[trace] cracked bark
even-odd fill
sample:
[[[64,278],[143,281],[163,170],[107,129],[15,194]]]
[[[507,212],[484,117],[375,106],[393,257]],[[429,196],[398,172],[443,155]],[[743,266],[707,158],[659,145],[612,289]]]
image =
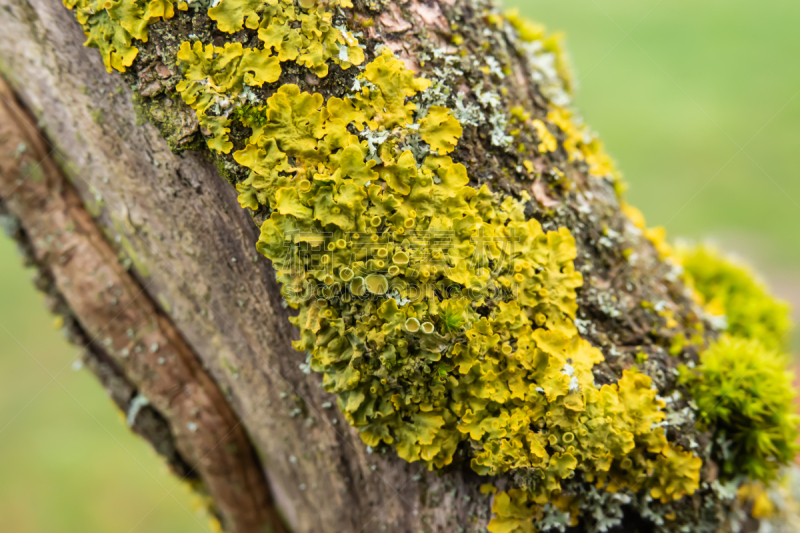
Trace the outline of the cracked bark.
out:
[[[74,212],[86,205],[80,228],[101,232],[112,246],[93,268],[129,277],[127,294],[149,310],[149,327],[139,324],[132,328],[143,351],[137,360],[125,328],[111,335],[111,349],[84,321],[95,315],[114,316],[113,294],[100,287],[88,289],[84,295],[104,295],[86,310],[64,297],[63,312],[73,315],[85,339],[93,339],[91,365],[120,405],[127,405],[135,393],[144,393],[161,419],[151,432],[163,435],[166,426],[175,451],[163,447],[178,472],[199,461],[198,472],[207,484],[216,476],[246,499],[216,497],[220,512],[273,519],[266,483],[289,530],[299,533],[382,531],[485,531],[491,499],[478,491],[481,480],[463,461],[441,474],[425,472],[419,464],[406,464],[391,453],[370,453],[331,403],[335,399],[319,387],[320,377],[302,372],[304,357],[290,347],[296,333],[288,321],[270,264],[256,254],[257,226],[236,201],[236,193],[204,152],[173,153],[162,136],[179,148],[202,145],[192,141],[198,125],[170,91],[175,82],[168,66],[154,59],[156,47],[188,29],[154,24],[151,41],[137,64],[138,95],[118,73],[106,74],[97,50],[83,48],[84,35],[71,14],[59,2],[44,0],[0,0],[0,69],[53,144],[55,157],[71,183],[58,193],[74,189],[67,203]],[[679,363],[664,351],[675,331],[667,332],[660,317],[642,310],[640,302],[664,301],[679,319],[691,313],[691,303],[648,242],[634,232],[620,211],[614,188],[561,161],[576,189],[559,198],[549,198],[538,183],[529,184],[534,198],[526,214],[540,219],[547,230],[567,225],[578,240],[579,257],[576,263],[586,281],[579,295],[579,318],[590,326],[583,335],[603,350],[607,360],[595,370],[598,384],[615,381],[640,349],[650,354],[647,371],[661,388],[673,383],[671,369]],[[357,1],[356,12],[376,18],[365,39],[386,44],[412,67],[423,69],[416,56],[421,41],[448,47],[451,35],[448,19],[458,10],[467,45],[480,40],[488,26],[470,2],[413,0],[382,8]],[[5,183],[2,203],[20,218],[35,261],[48,269],[60,293],[90,269],[77,268],[84,255],[74,253],[64,267],[74,269],[59,279],[60,263],[39,259],[30,228],[55,223],[39,203],[58,198],[41,190],[14,211],[32,179],[25,179],[20,189]],[[495,172],[510,163],[492,149],[486,131],[468,127],[455,157],[467,164],[471,178],[509,192],[517,188]],[[231,468],[220,458],[209,459],[202,444],[224,436],[214,424],[241,421],[235,432],[248,435],[260,463],[251,457],[239,483],[230,483]],[[546,105],[527,75],[525,61],[517,57],[499,89],[508,89],[508,98],[540,117]],[[221,408],[196,424],[210,441],[203,441],[185,425],[196,419],[185,394],[206,394],[203,404]],[[334,84],[306,77],[291,80],[307,90],[330,91]],[[175,364],[187,369],[181,387],[160,387],[175,377],[168,370]],[[609,228],[625,239],[610,251],[599,244]],[[168,132],[161,119],[170,105],[183,119]],[[649,527],[632,517],[622,529],[646,531]],[[640,260],[632,268],[622,251],[634,249]],[[117,253],[131,273],[120,272]],[[265,479],[262,489],[250,490],[258,485],[257,474]],[[139,298],[132,283],[144,290]],[[243,526],[235,531],[261,531]]]

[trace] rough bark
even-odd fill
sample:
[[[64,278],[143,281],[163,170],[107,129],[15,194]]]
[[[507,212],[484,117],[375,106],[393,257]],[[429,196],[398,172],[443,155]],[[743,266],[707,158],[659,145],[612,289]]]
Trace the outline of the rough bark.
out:
[[[392,453],[370,453],[331,403],[333,398],[321,389],[319,377],[303,371],[304,356],[294,351],[289,343],[295,338],[270,265],[256,254],[257,226],[236,201],[236,193],[226,179],[238,178],[228,159],[211,160],[206,153],[186,149],[200,147],[194,114],[174,95],[175,70],[163,52],[184,34],[207,27],[208,20],[193,20],[194,27],[158,23],[151,28],[152,38],[129,75],[107,74],[97,52],[83,47],[84,35],[70,12],[53,0],[0,0],[0,68],[22,101],[37,117],[76,193],[103,232],[146,295],[158,328],[169,319],[175,333],[166,341],[181,346],[175,356],[190,375],[184,387],[209,395],[215,382],[233,412],[218,418],[240,420],[259,456],[276,505],[291,532],[425,531],[485,531],[491,500],[477,490],[482,481],[463,461],[442,473],[426,472],[420,465],[404,463]],[[662,391],[671,389],[678,360],[668,357],[667,348],[682,326],[667,328],[664,316],[640,304],[659,301],[684,325],[694,310],[681,284],[651,246],[620,212],[617,193],[610,182],[591,179],[562,153],[551,153],[575,186],[552,197],[535,182],[526,185],[534,196],[526,214],[540,220],[546,230],[567,226],[579,242],[576,266],[586,280],[579,294],[579,318],[586,326],[581,335],[603,350],[607,361],[594,370],[598,384],[615,382],[640,350],[649,354],[648,372]],[[376,19],[367,36],[368,43],[384,42],[410,65],[425,71],[418,54],[426,47],[449,47],[455,21],[472,56],[480,57],[484,43],[508,57],[513,70],[493,89],[507,91],[506,101],[518,103],[538,117],[546,112],[539,89],[526,73],[527,66],[496,33],[487,41],[489,25],[474,2],[438,1],[356,5],[355,13]],[[188,414],[146,372],[160,373],[158,353],[148,354],[148,366],[129,366],[112,337],[113,349],[103,350],[126,382],[155,391],[146,394],[171,429],[169,437],[189,464],[204,457],[202,451],[184,452],[180,448],[197,446],[185,430]],[[493,147],[487,127],[467,128],[456,155],[474,181],[512,192],[521,187],[504,178],[502,169],[519,165],[518,157]],[[305,88],[331,94],[336,85],[298,74],[291,81]],[[48,216],[32,204],[18,213],[35,226]],[[94,330],[83,323],[100,309],[78,309],[66,298],[90,338]],[[2,201],[11,208],[25,189],[7,188]],[[671,436],[688,448],[691,437],[703,445],[703,436],[688,432]],[[260,517],[269,516],[267,494],[246,493],[261,503]],[[109,253],[104,267],[122,274]],[[626,530],[649,528],[631,518]],[[159,394],[167,396],[162,407],[153,399]],[[252,462],[243,475],[252,481]],[[219,399],[209,397],[206,402],[221,407]],[[219,475],[220,462],[207,469]],[[234,531],[258,531],[243,525]],[[211,424],[208,439],[217,438]],[[638,260],[627,261],[631,249]]]
[[[13,154],[0,160],[0,194],[4,198],[3,206],[17,221],[18,239],[27,244],[29,259],[35,264],[49,294],[58,301],[53,310],[66,312],[75,339],[90,350],[89,366],[100,378],[117,404],[125,407],[129,424],[145,436],[166,457],[177,474],[187,479],[200,478],[212,499],[221,518],[231,531],[284,531],[272,503],[267,483],[246,433],[217,386],[177,330],[145,293],[143,287],[128,273],[49,154],[50,148],[39,134],[32,120],[17,104],[8,86],[0,79],[0,153]]]

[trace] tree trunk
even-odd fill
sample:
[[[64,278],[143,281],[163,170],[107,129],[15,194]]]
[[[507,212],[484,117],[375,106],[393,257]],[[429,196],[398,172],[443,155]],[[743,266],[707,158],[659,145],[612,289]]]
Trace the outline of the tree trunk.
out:
[[[242,179],[230,156],[208,153],[195,114],[174,92],[181,73],[175,64],[176,43],[207,30],[210,20],[191,8],[150,26],[150,39],[126,74],[107,73],[98,51],[83,46],[86,37],[71,11],[53,0],[0,0],[0,68],[23,107],[31,112],[49,144],[39,138],[8,92],[0,119],[3,155],[25,145],[2,169],[2,206],[18,223],[16,235],[41,273],[42,284],[78,341],[89,346],[89,364],[141,434],[164,455],[179,475],[201,481],[226,529],[231,532],[485,531],[491,512],[491,497],[478,489],[490,479],[476,475],[464,459],[438,473],[399,459],[389,447],[367,448],[292,344],[297,337],[270,263],[256,252],[258,229],[229,182]],[[667,354],[677,335],[691,336],[697,310],[673,269],[621,211],[615,180],[591,177],[589,168],[560,149],[543,156],[532,136],[503,141],[510,128],[491,124],[490,115],[508,117],[515,105],[536,118],[544,118],[550,96],[537,68],[487,14],[492,7],[480,1],[412,0],[400,3],[359,1],[344,17],[351,28],[361,23],[368,54],[381,42],[423,76],[443,67],[431,49],[455,56],[462,47],[460,70],[483,77],[483,88],[451,86],[444,89],[462,92],[485,115],[466,127],[454,157],[466,166],[473,185],[485,184],[508,194],[531,193],[525,216],[538,219],[546,230],[568,227],[577,240],[576,268],[584,275],[576,312],[582,336],[603,351],[606,360],[593,369],[597,385],[616,382],[640,351],[650,356],[644,368],[664,397],[675,388],[674,368],[682,361]],[[327,79],[297,69],[285,75],[306,90],[335,95],[346,72],[335,68]],[[719,515],[720,504],[707,484],[681,504],[697,517],[702,506]],[[668,437],[688,449],[692,440],[702,449],[708,440],[689,423],[671,430]],[[631,512],[619,529],[648,531],[654,527]],[[502,59],[502,72],[486,74],[486,56]],[[570,187],[547,186],[560,180],[546,169],[558,165]],[[705,462],[703,482],[714,481],[713,463]],[[501,98],[495,103],[478,102],[490,89]],[[528,181],[511,179],[509,173],[539,177]],[[648,309],[644,302],[659,302],[659,313]],[[697,358],[692,348],[685,349],[683,360]]]

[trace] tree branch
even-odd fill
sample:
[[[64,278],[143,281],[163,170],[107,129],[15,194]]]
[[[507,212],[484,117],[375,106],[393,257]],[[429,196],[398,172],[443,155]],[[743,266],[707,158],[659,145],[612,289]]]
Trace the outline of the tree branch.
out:
[[[271,501],[268,485],[261,466],[239,419],[230,408],[224,396],[178,331],[149,298],[142,287],[124,268],[70,184],[66,181],[50,155],[50,148],[33,125],[34,121],[16,102],[12,91],[0,79],[0,155],[0,193],[4,207],[19,220],[34,262],[53,282],[55,289],[71,311],[93,354],[91,366],[120,403],[137,399],[134,406],[151,405],[155,414],[150,413],[149,431],[143,430],[158,451],[166,451],[167,457],[181,475],[190,476],[196,471],[216,505],[226,529],[239,533],[270,531],[277,533],[285,531]],[[160,430],[162,419],[170,430],[166,436]],[[169,450],[173,441],[177,456],[170,457]],[[134,422],[138,416],[129,410],[129,422]]]

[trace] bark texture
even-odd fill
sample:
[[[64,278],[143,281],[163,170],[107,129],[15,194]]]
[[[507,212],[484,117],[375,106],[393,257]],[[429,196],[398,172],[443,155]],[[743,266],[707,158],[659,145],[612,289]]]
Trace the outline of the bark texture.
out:
[[[62,232],[66,227],[42,205],[48,181],[27,186],[41,169],[33,165],[22,185],[4,184],[3,203],[21,218],[35,256],[51,269],[55,281],[88,337],[111,338],[111,345],[101,348],[125,382],[134,384],[164,416],[176,449],[188,464],[197,467],[224,515],[232,512],[228,527],[237,532],[262,531],[252,525],[259,520],[275,524],[263,475],[288,529],[297,533],[384,531],[486,531],[491,499],[477,490],[482,481],[464,461],[441,473],[430,473],[393,455],[368,451],[320,386],[320,377],[304,372],[305,357],[290,347],[295,336],[269,264],[256,253],[257,225],[236,201],[236,192],[227,180],[238,179],[227,158],[211,160],[207,154],[186,149],[201,147],[195,115],[173,93],[177,72],[164,50],[185,34],[207,28],[208,20],[192,20],[193,27],[158,23],[151,28],[151,39],[129,74],[107,73],[97,51],[83,47],[84,35],[70,12],[54,0],[0,0],[0,69],[26,107],[35,114],[75,192],[61,192],[62,209],[74,214],[80,201],[88,208],[74,224],[81,229],[96,224],[113,246],[94,258],[73,254],[56,267],[39,254],[32,228]],[[555,195],[535,182],[525,185],[534,198],[525,214],[540,220],[546,230],[568,226],[579,244],[576,265],[586,280],[578,301],[582,335],[603,350],[607,361],[594,369],[598,385],[616,381],[640,350],[649,354],[648,372],[662,391],[671,388],[676,361],[667,354],[673,336],[682,330],[641,303],[660,301],[682,325],[693,310],[681,284],[651,246],[620,212],[617,193],[609,182],[589,178],[562,153],[552,153],[552,161],[534,160],[536,168],[559,161],[574,186]],[[477,68],[490,26],[472,2],[357,3],[354,13],[376,19],[365,35],[368,43],[383,42],[411,66],[425,71],[422,48],[451,47],[454,21]],[[518,192],[521,186],[505,179],[501,168],[518,166],[516,157],[493,147],[491,127],[467,127],[457,153],[475,183]],[[114,315],[123,298],[101,288],[68,286],[93,269],[114,277],[134,304],[124,312],[149,317],[133,331],[145,351],[140,358],[124,355],[126,328],[100,332],[92,318]],[[494,89],[539,117],[547,107],[522,58],[503,45],[504,35],[493,35],[493,53],[508,55],[512,69]],[[336,90],[336,75],[329,82],[289,72],[292,83],[330,95]],[[229,455],[215,439],[244,439],[243,426],[260,458],[260,464],[242,448]],[[82,290],[106,296],[80,308]],[[676,439],[687,448],[690,437],[704,445],[703,436],[688,431]],[[648,530],[632,517],[623,530]],[[215,477],[230,493],[213,493]],[[187,422],[195,420],[204,431],[187,431]],[[632,249],[638,260],[627,261]],[[252,515],[239,512],[252,506]]]
[[[129,424],[135,427],[142,407],[151,406],[153,410],[139,428],[170,461],[179,476],[201,479],[221,518],[231,531],[284,531],[273,506],[264,474],[246,433],[218,387],[176,329],[122,265],[71,186],[63,177],[32,121],[17,104],[8,86],[0,80],[0,152],[16,156],[0,159],[0,191],[6,209],[17,219],[20,232],[41,275],[52,281],[52,296],[63,300],[84,346],[93,354],[90,365],[117,402],[125,406]],[[155,427],[166,423],[166,434]]]

